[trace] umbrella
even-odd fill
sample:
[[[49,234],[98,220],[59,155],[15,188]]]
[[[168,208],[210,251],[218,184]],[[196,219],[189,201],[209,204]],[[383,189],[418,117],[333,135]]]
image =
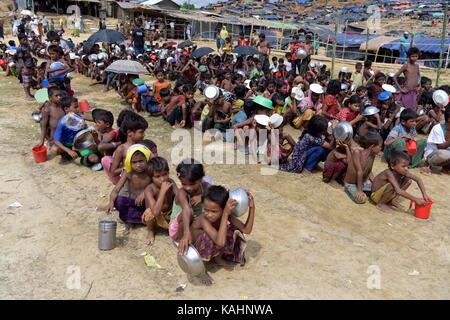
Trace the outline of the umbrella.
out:
[[[149,73],[139,62],[131,60],[117,60],[105,69],[105,71],[110,72],[118,73],[133,74],[149,74]]]
[[[125,41],[126,41],[126,36],[121,33],[111,29],[103,29],[96,32],[89,37],[86,41],[84,46],[83,47],[83,51],[86,53],[90,52],[89,51],[95,43],[103,42],[110,43],[121,43]]]
[[[182,42],[178,44],[179,49],[180,48],[189,47],[195,45],[195,43],[189,40]]]
[[[207,47],[201,47],[203,48],[199,48],[192,52],[191,56],[194,58],[199,58],[209,54],[215,51],[211,48]]]
[[[256,48],[247,46],[238,46],[233,49],[233,53],[235,53],[239,55],[250,56],[257,54],[258,54],[258,52]]]
[[[22,10],[20,14],[22,15],[33,16],[34,14],[29,10]]]

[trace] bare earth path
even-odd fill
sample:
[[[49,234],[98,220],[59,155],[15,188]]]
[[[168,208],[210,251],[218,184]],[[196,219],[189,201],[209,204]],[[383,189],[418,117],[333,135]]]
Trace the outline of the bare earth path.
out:
[[[248,238],[247,265],[232,272],[214,268],[211,273],[217,284],[207,288],[189,282],[176,263],[176,251],[166,235],[159,233],[154,247],[145,247],[145,229],[134,229],[128,237],[122,235],[123,225],[119,225],[119,247],[106,253],[97,249],[97,222],[106,217],[104,210],[111,187],[103,172],[95,173],[76,164],[62,165],[55,159],[39,165],[34,163],[30,149],[38,140],[38,126],[29,115],[38,105],[24,101],[22,89],[17,81],[2,75],[0,79],[0,144],[2,152],[0,161],[0,299],[55,299],[246,299],[311,299],[350,298],[382,299],[386,298],[449,299],[450,267],[449,233],[450,229],[449,176],[437,174],[423,179],[435,203],[430,220],[420,220],[407,213],[383,214],[369,204],[358,206],[352,203],[342,191],[337,191],[322,183],[320,173],[309,179],[283,172],[273,176],[262,176],[258,165],[207,166],[207,174],[213,177],[215,182],[231,187],[240,185],[254,191],[257,210],[254,231]],[[97,106],[111,110],[116,116],[123,106],[114,92],[103,94],[100,86],[89,86],[89,80],[78,76],[72,83],[79,99],[86,98]],[[171,128],[160,120],[151,118],[147,136],[157,142],[160,155],[170,158],[170,148],[177,142],[170,142]],[[367,286],[368,272],[381,271],[381,290],[369,290]],[[81,271],[81,288],[73,290],[66,287],[76,267]],[[146,267],[142,254],[151,253],[163,269]],[[374,172],[380,172],[386,165],[377,159]],[[22,204],[22,208],[7,208],[15,200]],[[174,291],[181,284],[188,284],[183,292]]]

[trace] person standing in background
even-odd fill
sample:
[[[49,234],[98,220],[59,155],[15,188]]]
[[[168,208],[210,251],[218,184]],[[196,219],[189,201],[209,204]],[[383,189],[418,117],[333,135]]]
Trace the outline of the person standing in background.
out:
[[[48,20],[46,16],[44,15],[42,19],[42,24],[43,30],[45,34],[48,32]]]
[[[190,40],[191,38],[191,28],[192,28],[189,22],[186,26],[186,36],[187,40]]]
[[[170,37],[171,39],[175,39],[175,23],[176,22],[172,21],[170,23]]]
[[[400,39],[400,47],[399,51],[400,57],[400,63],[403,64],[406,62],[407,54],[409,47],[409,34],[408,32],[404,32],[404,36]]]
[[[4,21],[2,20],[0,20],[0,38],[3,39],[4,39]]]

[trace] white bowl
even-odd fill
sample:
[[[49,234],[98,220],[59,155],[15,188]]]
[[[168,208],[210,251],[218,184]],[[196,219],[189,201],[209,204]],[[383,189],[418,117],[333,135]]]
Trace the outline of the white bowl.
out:
[[[218,98],[220,94],[219,88],[213,85],[208,85],[204,90],[204,94],[207,99],[211,99],[213,100]]]
[[[433,101],[437,104],[444,106],[444,107],[448,105],[449,101],[449,97],[447,93],[443,90],[437,90],[433,92]]]
[[[396,93],[397,91],[395,87],[391,85],[387,84],[383,84],[382,87],[383,90],[386,91],[393,93]]]

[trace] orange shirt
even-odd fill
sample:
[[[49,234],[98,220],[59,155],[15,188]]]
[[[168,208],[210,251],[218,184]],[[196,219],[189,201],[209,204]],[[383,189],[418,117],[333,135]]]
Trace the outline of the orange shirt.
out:
[[[158,103],[162,103],[162,99],[160,95],[160,92],[162,89],[166,89],[171,87],[170,83],[168,80],[164,80],[163,82],[156,81],[153,86],[154,86],[154,97]]]

